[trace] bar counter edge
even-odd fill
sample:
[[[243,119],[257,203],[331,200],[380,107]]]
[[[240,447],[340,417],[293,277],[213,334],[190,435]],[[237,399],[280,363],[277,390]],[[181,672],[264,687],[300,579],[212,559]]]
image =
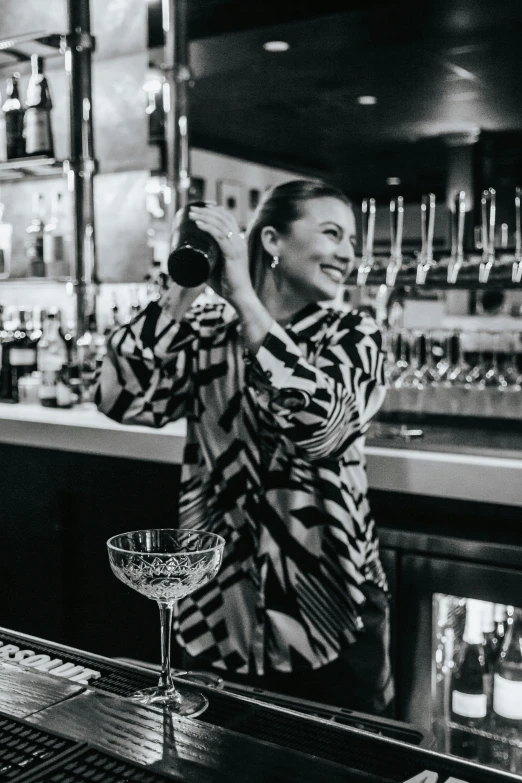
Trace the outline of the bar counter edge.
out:
[[[486,455],[454,452],[449,445],[448,451],[389,447],[367,444],[366,451],[369,486],[376,490],[491,503],[522,507],[522,443],[519,458],[503,455],[501,448]],[[5,405],[0,405],[0,443],[140,460],[180,465],[182,459],[186,429],[185,420],[173,422],[159,429],[135,425],[122,425],[107,418],[92,406],[86,405],[70,410],[49,409],[38,405]]]

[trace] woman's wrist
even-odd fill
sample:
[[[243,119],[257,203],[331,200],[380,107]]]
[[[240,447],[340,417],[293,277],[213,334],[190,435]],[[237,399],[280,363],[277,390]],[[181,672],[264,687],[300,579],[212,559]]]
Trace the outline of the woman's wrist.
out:
[[[251,353],[256,354],[270,330],[273,323],[273,318],[252,289],[252,291],[245,291],[235,298],[234,305],[239,317],[242,329],[242,339],[245,346]]]

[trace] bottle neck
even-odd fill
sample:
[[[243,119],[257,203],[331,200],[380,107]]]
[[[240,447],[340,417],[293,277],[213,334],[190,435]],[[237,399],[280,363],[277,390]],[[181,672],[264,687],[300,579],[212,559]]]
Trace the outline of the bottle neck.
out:
[[[488,602],[484,602],[483,606],[482,621],[482,630],[484,634],[493,632],[495,628],[494,613],[495,607],[493,603]]]
[[[481,602],[472,599],[468,599],[466,609],[466,619],[465,628],[463,636],[463,641],[469,644],[483,644],[484,640],[482,628],[482,609]]]

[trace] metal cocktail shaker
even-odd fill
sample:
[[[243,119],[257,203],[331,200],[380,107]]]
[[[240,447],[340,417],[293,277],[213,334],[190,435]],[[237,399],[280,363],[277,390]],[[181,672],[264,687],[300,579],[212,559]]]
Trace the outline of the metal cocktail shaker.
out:
[[[171,252],[168,259],[168,272],[173,281],[184,287],[196,287],[208,281],[211,272],[222,260],[222,253],[218,244],[210,234],[200,229],[193,220],[188,217],[191,206],[206,206],[204,201],[193,201],[185,206],[182,211],[178,230],[179,234],[176,246]]]

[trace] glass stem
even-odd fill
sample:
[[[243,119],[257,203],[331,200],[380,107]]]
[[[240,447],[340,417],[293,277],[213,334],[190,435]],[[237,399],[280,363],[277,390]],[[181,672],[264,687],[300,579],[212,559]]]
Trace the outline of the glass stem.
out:
[[[170,659],[171,633],[172,629],[173,609],[173,605],[157,601],[160,613],[161,633],[161,673],[159,681],[159,687],[164,690],[176,690],[171,676]]]

